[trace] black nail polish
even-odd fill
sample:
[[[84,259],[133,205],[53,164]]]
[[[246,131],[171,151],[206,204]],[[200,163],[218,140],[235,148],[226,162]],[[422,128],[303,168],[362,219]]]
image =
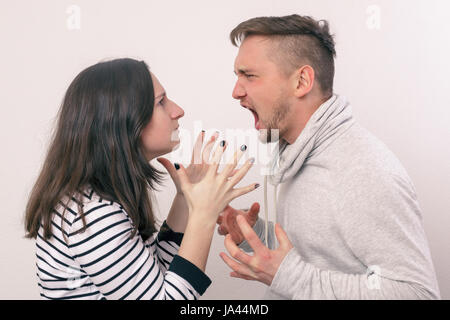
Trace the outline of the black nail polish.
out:
[[[225,146],[225,140],[223,140],[220,142],[220,146],[223,147]]]
[[[255,189],[256,189],[261,185],[259,183],[255,185]]]
[[[178,163],[174,163],[174,166],[176,170],[179,170],[180,167]]]
[[[244,152],[245,150],[246,152],[247,146],[246,145],[242,145],[240,149],[240,150]]]

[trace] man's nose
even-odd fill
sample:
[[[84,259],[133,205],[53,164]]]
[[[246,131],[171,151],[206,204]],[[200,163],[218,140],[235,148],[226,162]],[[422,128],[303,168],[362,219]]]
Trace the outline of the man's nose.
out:
[[[236,83],[232,93],[232,97],[235,99],[240,99],[246,95],[245,91],[243,87],[239,82],[240,81],[236,81]]]

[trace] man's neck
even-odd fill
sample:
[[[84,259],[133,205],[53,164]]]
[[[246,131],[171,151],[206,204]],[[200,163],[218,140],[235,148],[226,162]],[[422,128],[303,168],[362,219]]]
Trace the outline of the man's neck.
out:
[[[312,98],[309,98],[310,101],[299,102],[299,105],[295,109],[290,126],[282,138],[284,140],[289,144],[293,144],[297,139],[307,124],[311,117],[319,107],[331,97]]]

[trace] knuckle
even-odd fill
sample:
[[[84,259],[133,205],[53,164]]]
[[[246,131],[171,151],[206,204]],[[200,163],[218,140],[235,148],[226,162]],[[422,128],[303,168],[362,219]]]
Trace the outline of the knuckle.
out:
[[[230,252],[231,256],[235,259],[238,259],[239,255],[239,252],[236,250],[232,252]]]
[[[256,273],[257,274],[263,272],[263,269],[261,263],[259,261],[255,261],[252,266],[252,271]]]

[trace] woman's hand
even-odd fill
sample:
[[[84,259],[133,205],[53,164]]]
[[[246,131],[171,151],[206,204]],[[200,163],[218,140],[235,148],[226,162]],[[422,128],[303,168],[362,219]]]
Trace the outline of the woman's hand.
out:
[[[188,178],[191,183],[196,183],[200,181],[205,175],[208,169],[208,165],[211,151],[214,144],[218,136],[218,132],[215,132],[211,137],[202,152],[203,143],[204,141],[205,131],[202,131],[197,138],[193,151],[190,165],[186,169],[186,174]],[[182,195],[182,192],[179,179],[174,166],[168,159],[161,157],[156,159],[165,167],[172,179],[175,185],[177,192],[177,194]]]
[[[240,169],[235,170],[236,166],[246,149],[245,145],[235,153],[232,163],[225,166],[221,173],[217,172],[220,160],[226,147],[225,141],[222,141],[212,156],[212,164],[206,164],[206,170],[202,178],[198,179],[194,182],[190,181],[187,170],[181,165],[175,164],[177,180],[186,200],[189,210],[189,216],[182,242],[178,251],[178,255],[188,260],[195,265],[201,270],[205,270],[208,256],[217,218],[219,214],[231,200],[255,189],[259,184],[254,184],[241,188],[233,188],[245,175],[253,164],[253,159],[249,159]]]
[[[234,155],[232,163],[226,165],[221,173],[217,172],[222,156],[226,147],[225,141],[222,141],[213,154],[211,164],[207,165],[207,169],[202,179],[196,182],[190,181],[187,170],[182,165],[174,164],[177,169],[179,183],[188,205],[190,214],[193,213],[196,218],[205,219],[207,223],[211,220],[214,225],[219,215],[232,200],[257,188],[259,184],[252,184],[248,186],[240,188],[233,188],[238,183],[239,183],[251,167],[255,159],[248,159],[243,166],[239,170],[234,170],[246,150],[246,146],[242,146]]]

